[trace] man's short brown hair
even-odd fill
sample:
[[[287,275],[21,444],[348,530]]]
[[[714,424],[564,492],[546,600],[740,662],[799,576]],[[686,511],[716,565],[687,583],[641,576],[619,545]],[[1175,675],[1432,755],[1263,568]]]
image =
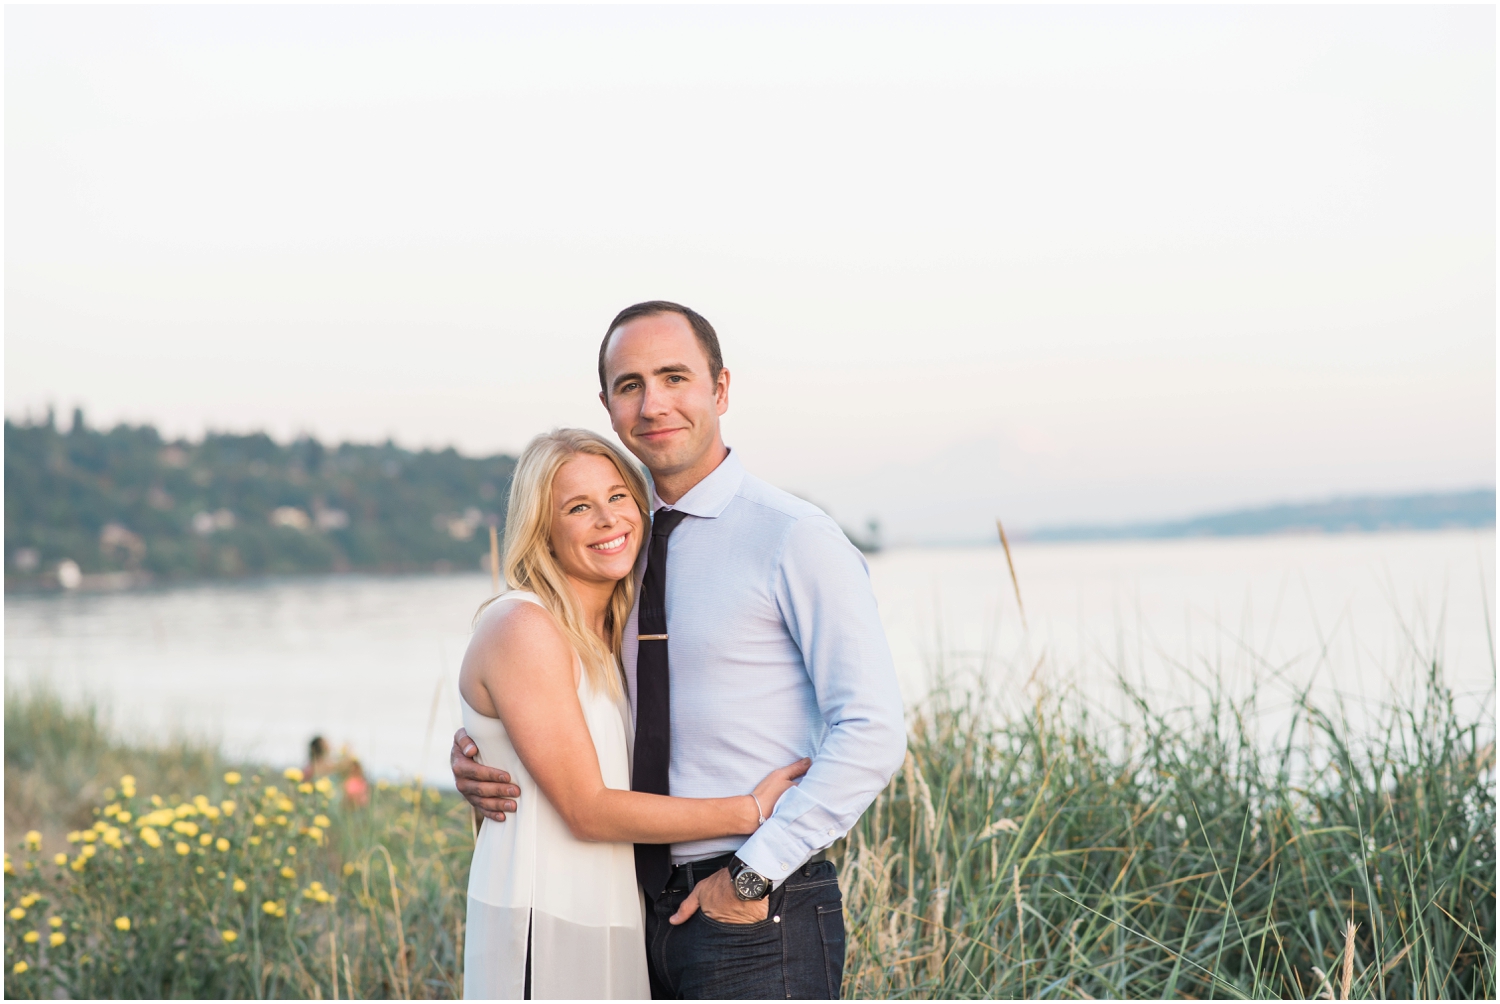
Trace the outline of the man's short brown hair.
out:
[[[618,313],[607,329],[599,350],[598,367],[601,390],[607,397],[608,389],[606,383],[605,358],[612,334],[620,326],[638,318],[671,313],[678,314],[687,320],[705,353],[709,364],[710,378],[716,381],[723,368],[722,354],[716,332],[707,319],[690,308],[670,301],[656,300],[633,304]]]

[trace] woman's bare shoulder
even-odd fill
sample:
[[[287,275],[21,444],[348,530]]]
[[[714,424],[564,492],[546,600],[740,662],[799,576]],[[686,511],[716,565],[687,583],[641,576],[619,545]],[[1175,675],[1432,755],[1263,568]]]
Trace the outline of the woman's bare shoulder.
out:
[[[481,615],[471,638],[470,653],[479,656],[486,662],[498,662],[509,667],[519,668],[528,664],[551,663],[561,659],[564,666],[571,664],[570,647],[550,612],[538,604],[522,601],[491,603]]]

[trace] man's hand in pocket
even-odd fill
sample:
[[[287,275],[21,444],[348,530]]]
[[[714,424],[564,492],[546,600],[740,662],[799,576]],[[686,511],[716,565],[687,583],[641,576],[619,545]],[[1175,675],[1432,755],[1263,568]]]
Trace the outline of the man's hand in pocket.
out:
[[[694,886],[675,914],[669,919],[672,925],[681,925],[701,908],[706,917],[721,923],[730,924],[750,924],[766,920],[768,914],[769,902],[768,898],[752,901],[741,900],[734,892],[727,868],[722,868]]]

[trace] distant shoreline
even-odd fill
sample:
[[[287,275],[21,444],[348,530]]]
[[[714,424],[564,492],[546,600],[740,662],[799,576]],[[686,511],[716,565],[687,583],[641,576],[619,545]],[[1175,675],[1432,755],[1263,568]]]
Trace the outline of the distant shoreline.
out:
[[[428,569],[285,572],[233,577],[216,576],[158,579],[147,575],[128,577],[115,573],[84,577],[78,588],[64,590],[54,583],[38,585],[35,580],[5,583],[6,597],[92,596],[185,589],[255,587],[294,584],[381,579],[468,578],[487,581],[490,573],[466,568]],[[1017,534],[1011,546],[1128,543],[1183,543],[1244,540],[1253,538],[1280,539],[1295,537],[1327,539],[1342,537],[1445,533],[1459,531],[1494,532],[1494,524],[1479,526],[1453,526],[1422,528],[1387,528],[1370,531],[1339,531],[1333,532],[1293,530],[1259,534],[1211,535],[1160,537],[1039,538]],[[913,544],[891,544],[869,556],[907,551],[982,548],[1000,549],[999,541],[970,540]]]
[[[1106,525],[1075,525],[1017,531],[1016,542],[1070,542],[1116,540],[1149,540],[1393,532],[1494,528],[1496,512],[1496,490],[1492,487],[1457,492],[1345,497],[1320,502],[1299,504],[1283,504],[1227,511],[1179,520]]]

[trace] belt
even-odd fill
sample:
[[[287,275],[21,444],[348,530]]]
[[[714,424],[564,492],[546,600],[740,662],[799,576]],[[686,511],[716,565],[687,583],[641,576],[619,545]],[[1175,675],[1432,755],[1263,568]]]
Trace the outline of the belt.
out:
[[[694,886],[715,872],[728,866],[735,856],[734,851],[711,858],[687,863],[673,867],[666,887],[665,892],[690,892]],[[812,864],[827,860],[826,850],[820,850],[808,858],[803,864]]]

